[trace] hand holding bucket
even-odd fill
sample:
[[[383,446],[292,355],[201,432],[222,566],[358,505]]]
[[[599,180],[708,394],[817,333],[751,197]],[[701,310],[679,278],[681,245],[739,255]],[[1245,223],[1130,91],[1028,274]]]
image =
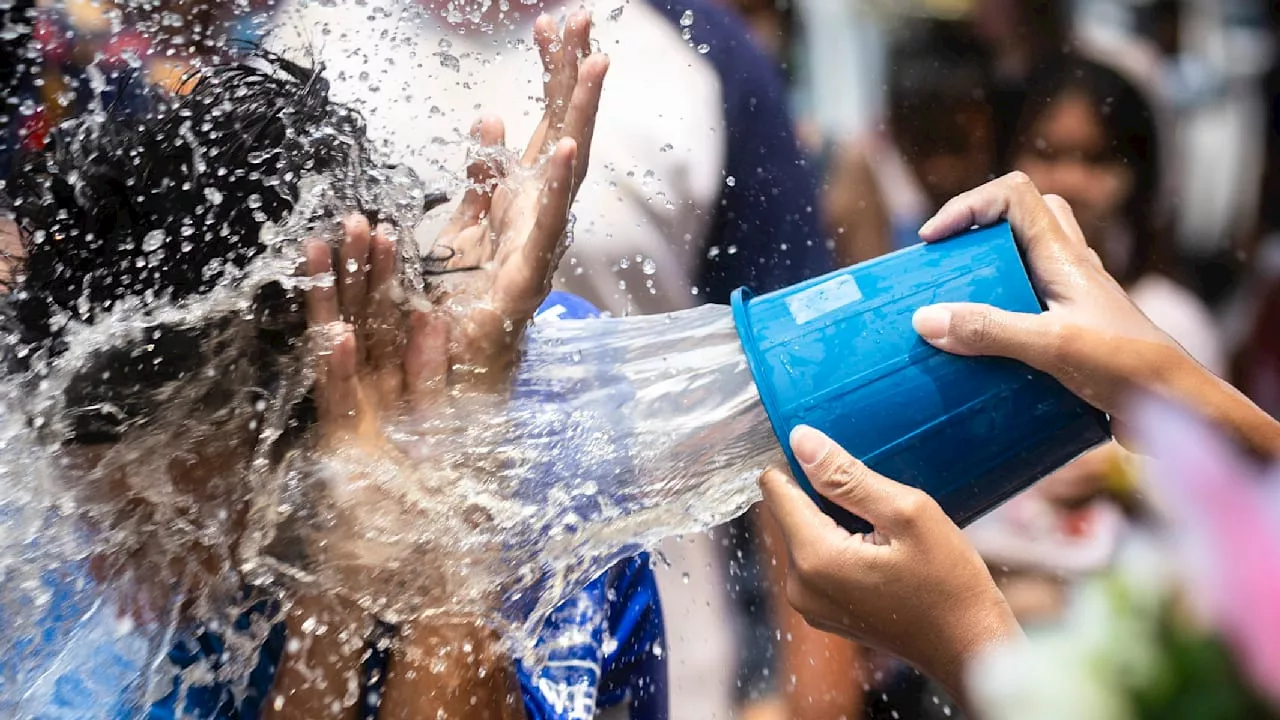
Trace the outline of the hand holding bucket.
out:
[[[924,342],[912,328],[912,315],[922,306],[953,302],[982,303],[1013,312],[1039,313],[1044,307],[1033,288],[1008,224],[1001,223],[938,243],[919,245],[759,297],[742,287],[732,297],[733,314],[747,359],[764,405],[798,482],[823,510],[852,532],[866,531],[866,523],[815,493],[786,441],[793,428],[805,424],[821,430],[877,472],[922,489],[933,496],[958,525],[966,525],[1026,487],[1110,437],[1108,419],[1049,376],[1009,359],[952,356]]]

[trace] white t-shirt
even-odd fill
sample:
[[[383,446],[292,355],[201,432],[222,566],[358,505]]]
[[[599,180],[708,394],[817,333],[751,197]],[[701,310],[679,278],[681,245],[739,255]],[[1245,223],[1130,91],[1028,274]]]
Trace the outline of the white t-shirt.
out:
[[[643,314],[674,311],[699,304],[693,291],[721,188],[726,144],[719,78],[713,69],[647,2],[628,2],[594,12],[593,42],[612,59],[600,107],[588,175],[575,203],[575,242],[562,265],[556,284],[613,314]],[[464,180],[469,128],[482,115],[498,115],[504,120],[508,145],[521,150],[541,119],[542,69],[532,37],[531,21],[483,29],[471,21],[449,22],[441,11],[410,0],[383,0],[375,5],[298,0],[282,11],[267,45],[302,63],[323,62],[334,99],[363,109],[371,138],[393,153],[392,160],[409,165],[430,183],[454,190]],[[442,221],[450,212],[442,207],[433,216]]]

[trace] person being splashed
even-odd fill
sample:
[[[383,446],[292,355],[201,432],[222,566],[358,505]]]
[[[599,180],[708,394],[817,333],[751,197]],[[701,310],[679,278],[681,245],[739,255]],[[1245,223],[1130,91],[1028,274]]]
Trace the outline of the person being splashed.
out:
[[[544,661],[530,668],[514,660],[485,615],[494,598],[458,579],[468,570],[427,552],[377,554],[410,534],[391,513],[378,474],[410,461],[386,432],[386,416],[445,412],[465,398],[500,402],[509,391],[523,330],[542,307],[564,317],[589,313],[572,296],[548,296],[551,274],[564,250],[570,206],[587,162],[607,58],[589,50],[589,19],[576,13],[560,33],[548,17],[534,31],[546,65],[546,114],[521,158],[505,156],[501,121],[485,119],[474,128],[480,145],[466,197],[426,259],[398,240],[438,198],[409,192],[411,173],[378,163],[366,150],[360,113],[330,102],[320,73],[265,53],[205,69],[142,118],[99,112],[59,127],[46,148],[24,159],[8,188],[23,250],[4,308],[4,357],[10,377],[27,389],[20,405],[47,450],[78,537],[90,537],[89,551],[64,557],[82,576],[34,582],[52,584],[51,612],[23,616],[51,624],[7,646],[0,667],[0,706],[8,717],[287,718],[588,718],[613,705],[640,719],[666,717],[660,612],[648,560],[638,555],[617,565],[551,612],[539,639]],[[444,550],[451,532],[493,521],[479,508],[462,506],[431,518]],[[0,614],[21,613],[23,602],[4,602]],[[133,642],[151,631],[160,644]]]

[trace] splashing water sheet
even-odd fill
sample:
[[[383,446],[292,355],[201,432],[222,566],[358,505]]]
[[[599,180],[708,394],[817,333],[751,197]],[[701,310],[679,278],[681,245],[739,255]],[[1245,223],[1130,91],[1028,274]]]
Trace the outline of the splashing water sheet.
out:
[[[427,193],[414,178],[352,152],[339,169],[301,179],[292,213],[262,228],[263,252],[241,269],[210,263],[217,288],[176,303],[140,293],[93,314],[91,323],[63,317],[65,350],[55,357],[26,357],[0,381],[0,685],[0,718],[145,717],[150,704],[175,691],[180,699],[219,684],[243,698],[265,642],[299,593],[343,597],[387,622],[484,617],[502,634],[512,655],[538,664],[537,632],[554,608],[612,565],[672,535],[704,531],[744,512],[758,498],[755,477],[782,457],[748,370],[728,307],[706,306],[664,316],[561,320],[546,314],[529,329],[513,386],[505,394],[452,393],[428,409],[381,419],[397,453],[372,456],[353,450],[318,455],[293,421],[315,378],[315,354],[307,350],[282,359],[273,387],[244,392],[256,379],[244,366],[256,333],[255,299],[268,285],[303,291],[312,281],[296,277],[302,237],[338,240],[337,220],[359,207],[377,209],[398,228],[418,226]],[[155,392],[161,409],[108,445],[69,444],[68,398],[98,381],[95,364],[107,354],[149,344],[161,329],[202,329],[178,340],[198,344],[201,364]],[[181,238],[149,233],[141,244],[155,259],[196,248],[218,231],[197,212],[182,220]],[[432,302],[433,280],[424,276],[421,256],[402,242],[401,282],[406,304]],[[189,148],[194,174],[220,172],[217,155],[205,152],[184,128],[172,142]],[[489,0],[449,3],[447,21],[484,12]],[[105,113],[96,100],[84,113],[75,132],[93,134]],[[240,201],[212,187],[205,187],[206,213]],[[10,360],[31,350],[8,334],[0,338],[0,359]],[[201,631],[218,636],[217,651],[200,656],[190,645]],[[153,6],[132,0],[117,7],[147,16]],[[86,71],[97,92],[106,87],[95,61]],[[260,195],[243,202],[266,222]],[[450,193],[460,195],[466,181],[456,178]]]
[[[171,466],[189,456],[203,462],[225,449],[219,422],[200,416],[197,387],[175,388],[167,420],[138,427],[85,471],[81,452],[51,441],[42,421],[75,372],[97,352],[168,316],[223,316],[270,278],[283,281],[294,263],[283,249],[252,264],[238,283],[187,305],[150,312],[145,323],[122,308],[74,334],[71,346],[31,396],[18,381],[5,385],[3,414],[0,549],[0,709],[13,718],[66,700],[68,692],[117,699],[122,708],[93,715],[126,716],[171,691],[175,674],[184,693],[216,682],[245,685],[260,647],[296,590],[345,596],[386,621],[485,616],[504,634],[512,654],[536,665],[535,636],[553,608],[614,563],[671,535],[703,531],[738,515],[759,498],[754,478],[780,456],[726,306],[708,306],[664,316],[562,320],[546,315],[530,329],[514,386],[506,395],[453,394],[427,411],[384,419],[401,460],[349,451],[321,456],[302,450],[277,461],[262,455],[207,472],[204,492],[184,488]],[[262,445],[285,432],[289,407],[303,395],[312,375],[303,361],[269,404],[241,409]],[[227,645],[216,666],[174,667],[171,648],[196,627],[221,633]],[[110,668],[93,674],[95,687],[67,688],[64,677],[88,666]],[[274,611],[245,626],[235,620],[264,598],[275,599]]]

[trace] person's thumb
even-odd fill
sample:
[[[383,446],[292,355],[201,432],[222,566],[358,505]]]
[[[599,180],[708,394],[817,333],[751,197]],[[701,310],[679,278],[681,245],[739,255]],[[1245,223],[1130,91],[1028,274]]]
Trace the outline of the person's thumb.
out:
[[[832,502],[867,521],[879,530],[892,530],[902,527],[916,509],[917,501],[925,499],[923,492],[884,477],[853,457],[823,433],[811,427],[802,425],[793,430],[790,437],[791,447],[806,476],[816,491]]]
[[[972,356],[999,356],[1018,360],[1044,370],[1045,359],[1052,356],[1053,332],[1042,315],[1010,312],[985,304],[948,303],[923,307],[914,314],[912,321],[914,329],[924,340],[940,350],[959,355]]]

